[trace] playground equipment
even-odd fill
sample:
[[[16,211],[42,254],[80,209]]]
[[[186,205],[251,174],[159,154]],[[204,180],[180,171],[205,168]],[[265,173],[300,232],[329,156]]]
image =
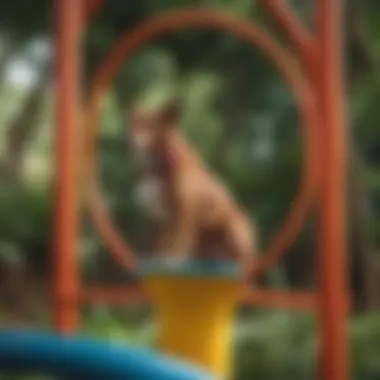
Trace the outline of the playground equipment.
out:
[[[96,165],[96,144],[95,135],[103,98],[119,68],[140,47],[156,36],[190,27],[203,27],[229,31],[249,43],[256,45],[271,58],[292,88],[303,118],[305,163],[303,179],[292,210],[280,231],[251,273],[253,278],[270,268],[292,242],[301,228],[311,206],[318,200],[320,207],[319,261],[320,287],[318,294],[282,294],[259,290],[246,290],[247,297],[257,304],[264,299],[267,306],[313,307],[320,317],[321,339],[320,375],[325,380],[348,380],[346,331],[347,297],[345,280],[344,193],[345,158],[346,154],[342,76],[341,16],[343,0],[315,0],[317,18],[314,34],[309,33],[302,25],[286,1],[259,0],[288,36],[291,48],[283,48],[266,32],[249,22],[215,10],[195,9],[170,12],[147,22],[121,38],[115,45],[95,76],[88,104],[84,113],[85,145],[86,155],[84,180],[89,201],[87,205],[96,228],[116,259],[128,269],[137,270],[137,262],[131,249],[112,222],[98,184]],[[62,334],[74,333],[78,323],[78,306],[81,299],[91,300],[115,298],[116,291],[81,290],[77,263],[79,171],[80,152],[77,145],[79,51],[83,17],[83,3],[79,0],[61,0],[57,2],[59,10],[58,69],[57,188],[57,209],[55,314],[57,327]],[[196,263],[190,263],[190,274],[179,271],[168,274],[157,269],[145,271],[146,279],[142,284],[156,308],[161,330],[160,344],[164,351],[203,365],[212,373],[225,376],[230,372],[228,345],[233,312],[238,302],[242,283],[228,272],[217,278],[217,267],[208,273],[200,273]],[[89,1],[92,16],[104,1]],[[207,325],[208,313],[212,313],[216,323]],[[216,295],[206,291],[209,286]],[[180,312],[178,304],[188,313]],[[324,153],[320,155],[322,140]],[[194,326],[190,328],[189,315]],[[124,303],[126,293],[121,293]],[[199,294],[206,295],[200,301]]]
[[[188,365],[181,365],[173,360],[169,360],[147,351],[128,349],[116,346],[111,346],[85,339],[62,337],[48,333],[24,332],[11,331],[0,334],[0,368],[12,372],[32,372],[40,374],[47,374],[59,378],[83,380],[103,380],[107,379],[118,380],[134,379],[141,380],[161,379],[166,380],[213,380],[211,376]]]
[[[227,379],[233,372],[231,367],[232,335],[234,316],[239,300],[242,289],[241,275],[238,267],[230,262],[206,263],[192,261],[172,270],[155,263],[150,263],[149,267],[142,271],[145,278],[143,285],[146,289],[154,304],[161,331],[158,346],[163,352],[182,359],[186,359],[207,369],[213,374]]]

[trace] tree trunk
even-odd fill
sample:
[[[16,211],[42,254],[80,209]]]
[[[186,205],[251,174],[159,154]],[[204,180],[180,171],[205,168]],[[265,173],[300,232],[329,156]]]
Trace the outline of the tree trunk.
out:
[[[359,157],[353,152],[352,159],[351,172],[349,178],[349,202],[351,226],[350,227],[352,239],[351,240],[351,274],[354,291],[357,296],[357,306],[361,309],[368,311],[380,308],[380,278],[379,253],[372,239],[370,227],[372,222],[372,217],[368,203],[368,196],[362,176],[362,169]]]
[[[224,127],[222,135],[216,143],[211,158],[211,162],[215,171],[222,172],[225,168],[225,161],[226,153],[233,139],[239,132],[239,128],[242,121],[247,114],[249,98],[248,97],[247,79],[239,62],[234,62],[228,75],[229,79],[226,92],[227,94],[225,109],[226,109]]]
[[[350,64],[348,68],[348,73],[351,83],[354,85],[365,77],[375,74],[375,63],[373,50],[369,42],[368,35],[368,25],[363,10],[364,5],[362,0],[349,0],[346,9],[346,23],[347,59]]]
[[[351,243],[351,276],[354,293],[356,293],[357,307],[368,311],[377,309],[380,305],[380,282],[377,278],[380,274],[380,257],[372,238],[370,229],[373,219],[368,202],[368,192],[363,177],[363,165],[359,156],[353,147],[351,147],[351,162],[348,182],[350,218]],[[375,62],[374,56],[369,41],[369,35],[364,10],[363,0],[349,0],[346,8],[347,46],[348,60],[350,64],[348,73],[351,89],[368,77],[376,81]]]
[[[10,60],[13,56],[13,55],[18,48],[19,46],[13,42],[10,38],[4,37],[4,46],[2,50],[2,52],[0,56],[0,96],[2,95],[6,81],[6,72],[7,66]]]
[[[50,72],[50,63],[43,66],[40,72],[40,76],[35,85],[30,91],[20,110],[17,114],[15,118],[11,121],[6,133],[5,156],[2,166],[2,170],[3,180],[9,184],[14,184],[20,181],[24,167],[25,149],[36,131],[37,124],[38,112],[43,102],[45,93],[51,77]]]

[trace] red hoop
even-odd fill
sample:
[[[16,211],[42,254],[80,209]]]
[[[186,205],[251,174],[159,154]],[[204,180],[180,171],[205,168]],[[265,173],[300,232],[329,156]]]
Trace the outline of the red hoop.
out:
[[[136,262],[136,257],[127,242],[123,240],[121,233],[114,224],[99,187],[96,154],[96,134],[104,95],[109,89],[121,65],[137,50],[152,39],[167,33],[184,29],[200,27],[217,30],[227,31],[246,42],[258,47],[273,60],[277,68],[282,74],[292,89],[296,100],[299,106],[302,120],[305,162],[303,172],[303,177],[292,210],[285,220],[283,227],[275,237],[267,250],[261,257],[251,272],[252,275],[258,275],[272,266],[292,243],[301,229],[315,196],[319,181],[319,146],[318,115],[314,93],[296,61],[286,50],[281,47],[264,31],[249,21],[232,16],[225,12],[218,10],[193,9],[170,12],[155,18],[143,24],[120,38],[113,47],[110,53],[98,70],[93,81],[89,102],[84,112],[85,152],[85,172],[89,210],[95,227],[115,258],[124,266],[129,269],[134,269]]]

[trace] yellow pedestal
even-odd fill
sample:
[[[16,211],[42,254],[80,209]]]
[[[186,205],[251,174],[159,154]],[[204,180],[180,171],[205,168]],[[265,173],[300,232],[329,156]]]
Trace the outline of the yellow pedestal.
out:
[[[196,263],[191,263],[181,269],[167,271],[163,270],[150,270],[145,275],[144,283],[147,291],[150,295],[157,314],[160,332],[159,337],[159,348],[170,355],[203,367],[213,374],[225,378],[231,375],[232,349],[232,332],[234,325],[234,316],[241,292],[242,283],[233,267],[225,267],[216,266],[213,270],[210,266],[206,270],[199,270],[200,266]]]

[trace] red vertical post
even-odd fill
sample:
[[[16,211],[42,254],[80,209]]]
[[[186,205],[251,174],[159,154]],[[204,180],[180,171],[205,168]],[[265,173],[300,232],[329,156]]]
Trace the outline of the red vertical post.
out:
[[[75,331],[78,323],[78,309],[76,301],[79,288],[78,257],[78,231],[79,227],[78,216],[78,198],[79,188],[78,173],[79,153],[78,129],[80,56],[81,24],[83,12],[81,0],[56,0],[57,22],[56,61],[57,68],[56,77],[56,98],[57,114],[56,145],[55,149],[56,157],[56,203],[55,259],[54,295],[55,307],[55,325],[61,333],[67,334]]]
[[[319,56],[320,84],[319,91],[322,115],[322,124],[325,150],[323,166],[323,177],[321,195],[320,267],[321,303],[321,375],[324,380],[349,380],[348,358],[347,313],[348,314],[346,273],[347,263],[346,256],[347,252],[345,231],[346,183],[346,159],[347,151],[343,80],[343,47],[343,0],[317,0],[317,27]]]

